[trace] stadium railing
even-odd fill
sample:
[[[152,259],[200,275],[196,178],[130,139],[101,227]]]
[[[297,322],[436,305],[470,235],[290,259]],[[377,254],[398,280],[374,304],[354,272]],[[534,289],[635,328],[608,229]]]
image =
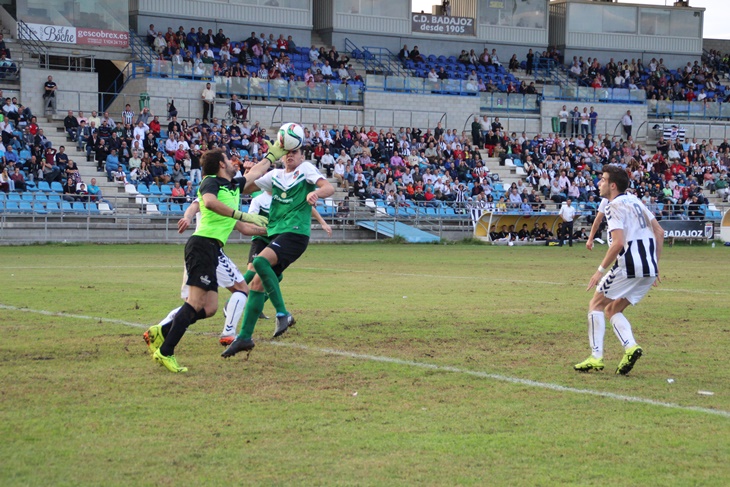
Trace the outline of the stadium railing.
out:
[[[666,101],[648,100],[648,113],[649,117],[680,119],[730,119],[730,104],[719,102],[712,102],[696,101],[692,102],[682,101]]]
[[[562,86],[552,85],[544,85],[542,95],[545,100],[559,100],[576,101],[594,103],[621,103],[646,104],[646,94],[645,90],[632,90],[621,88],[601,88],[583,87],[575,85]]]

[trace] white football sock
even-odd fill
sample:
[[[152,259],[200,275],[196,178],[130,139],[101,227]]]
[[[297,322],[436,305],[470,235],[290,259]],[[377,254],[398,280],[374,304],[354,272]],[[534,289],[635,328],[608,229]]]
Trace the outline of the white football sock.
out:
[[[247,299],[247,295],[241,291],[233,292],[224,309],[225,322],[221,336],[232,336],[236,334],[237,327],[242,317]]]
[[[161,325],[163,326],[172,323],[173,320],[176,314],[181,308],[182,307],[178,307],[169,312],[169,314],[157,325]]]
[[[599,359],[603,357],[603,347],[605,331],[605,314],[601,311],[593,311],[588,313],[588,335],[593,357]]]
[[[625,349],[635,346],[636,342],[633,335],[630,323],[629,322],[622,313],[618,313],[613,315],[610,321],[613,326],[614,331],[616,335],[621,342]]]

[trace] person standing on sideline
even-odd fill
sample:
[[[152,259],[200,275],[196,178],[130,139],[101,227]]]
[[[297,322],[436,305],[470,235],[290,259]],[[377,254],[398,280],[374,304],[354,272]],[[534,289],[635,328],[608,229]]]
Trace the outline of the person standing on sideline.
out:
[[[44,112],[47,116],[50,109],[52,114],[56,115],[56,100],[55,93],[57,89],[57,85],[53,80],[53,76],[48,76],[47,80],[44,85],[44,91],[43,95],[44,103]]]
[[[559,134],[561,138],[566,138],[567,134],[567,127],[569,114],[564,104],[558,115],[559,121]]]
[[[187,368],[179,366],[173,351],[189,326],[198,320],[213,316],[218,308],[218,285],[216,272],[220,250],[225,244],[237,221],[246,221],[263,227],[268,223],[266,218],[239,211],[241,189],[248,191],[254,187],[253,181],[267,172],[271,164],[287,152],[277,143],[270,146],[266,156],[249,170],[247,177],[233,178],[237,171],[223,150],[218,149],[207,151],[201,159],[204,177],[198,189],[201,216],[199,226],[185,245],[185,264],[189,289],[187,300],[177,312],[170,326],[150,327],[145,338],[155,360],[172,372],[186,372]]]
[[[236,339],[221,355],[225,358],[230,357],[241,351],[250,351],[255,347],[252,336],[256,323],[263,309],[266,294],[276,310],[276,330],[273,337],[278,337],[295,324],[295,320],[286,308],[279,284],[279,276],[304,253],[308,245],[311,228],[312,208],[320,198],[326,198],[334,194],[334,188],[324,177],[314,165],[304,160],[302,148],[286,153],[284,160],[284,168],[272,171],[255,181],[256,186],[272,194],[272,199],[269,216],[268,235],[271,241],[252,261],[256,275],[250,283],[249,299],[244,314],[242,330]]]
[[[206,88],[201,92],[201,97],[203,101],[203,120],[209,121],[213,118],[214,114],[215,98],[215,91],[211,87],[211,83],[206,83]]]
[[[626,114],[622,118],[621,122],[625,133],[628,139],[632,134],[633,119],[630,110],[627,110]]]
[[[639,199],[625,192],[630,184],[626,171],[616,165],[605,165],[599,188],[601,196],[609,200],[605,215],[608,225],[609,248],[597,270],[590,279],[587,290],[598,286],[590,304],[588,318],[589,338],[592,354],[586,360],[573,366],[578,371],[602,370],[604,366],[603,357],[603,341],[605,330],[605,318],[609,319],[616,335],[624,348],[624,355],[616,370],[616,374],[625,375],[629,373],[643,353],[643,349],[636,343],[630,323],[622,313],[629,304],[636,305],[646,294],[652,285],[659,282],[659,263],[663,246],[664,231],[655,218]],[[611,269],[603,275],[609,265]]]
[[[573,243],[573,231],[574,219],[576,212],[575,208],[572,205],[572,201],[569,197],[561,206],[559,213],[559,215],[563,220],[562,227],[563,225],[563,233],[568,235],[569,246],[572,247]],[[561,239],[559,245],[562,246],[563,244],[563,239]]]
[[[592,137],[595,139],[596,135],[597,122],[598,116],[597,112],[594,111],[594,107],[592,106],[591,105],[589,114],[590,122],[590,128]]]

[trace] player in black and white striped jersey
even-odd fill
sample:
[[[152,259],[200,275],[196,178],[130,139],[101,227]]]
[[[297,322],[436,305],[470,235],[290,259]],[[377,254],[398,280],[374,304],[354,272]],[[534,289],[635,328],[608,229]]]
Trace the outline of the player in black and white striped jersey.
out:
[[[625,351],[623,358],[617,367],[616,374],[626,375],[644,352],[635,341],[630,324],[623,314],[627,306],[637,304],[659,279],[659,260],[662,249],[664,232],[652,213],[634,196],[625,193],[629,183],[627,172],[619,166],[606,165],[599,187],[602,197],[608,199],[605,216],[608,224],[609,248],[601,264],[591,278],[587,290],[598,286],[590,305],[589,320],[589,339],[592,349],[592,356],[575,366],[576,371],[603,370],[603,337],[605,330],[605,316],[609,320]],[[607,274],[603,274],[613,262],[613,265]]]

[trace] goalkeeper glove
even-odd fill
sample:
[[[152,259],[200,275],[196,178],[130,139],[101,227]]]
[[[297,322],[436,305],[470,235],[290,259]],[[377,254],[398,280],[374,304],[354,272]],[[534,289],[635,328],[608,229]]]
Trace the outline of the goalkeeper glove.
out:
[[[242,212],[238,210],[233,210],[231,217],[239,221],[251,223],[257,226],[264,227],[268,224],[268,219],[263,216]]]
[[[268,152],[265,157],[273,164],[282,157],[289,152],[283,148],[280,144],[278,140],[273,144],[268,140],[264,140],[264,141],[268,147]]]

